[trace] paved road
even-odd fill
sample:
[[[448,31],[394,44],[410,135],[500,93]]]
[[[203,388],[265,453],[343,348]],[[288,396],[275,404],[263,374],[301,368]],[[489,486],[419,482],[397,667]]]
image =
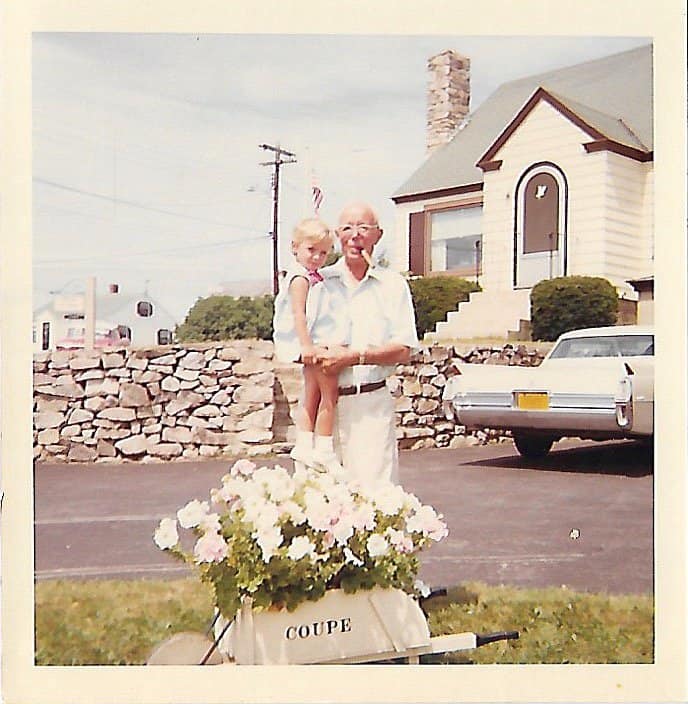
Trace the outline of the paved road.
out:
[[[528,462],[516,455],[510,443],[453,450],[426,450],[401,453],[401,483],[444,514],[450,529],[449,537],[423,554],[421,577],[431,586],[454,585],[468,580],[536,587],[566,585],[574,589],[618,593],[648,593],[653,591],[653,461],[651,451],[631,442],[588,443],[560,442],[546,459]],[[67,578],[153,578],[182,576],[186,569],[155,547],[150,536],[161,517],[171,515],[192,497],[205,498],[229,467],[225,460],[193,463],[98,465],[37,465],[35,472],[36,579]]]

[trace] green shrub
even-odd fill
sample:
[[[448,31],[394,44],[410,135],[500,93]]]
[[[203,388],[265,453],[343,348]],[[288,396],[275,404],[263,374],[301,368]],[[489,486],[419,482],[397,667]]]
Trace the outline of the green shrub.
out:
[[[272,339],[273,296],[266,295],[261,297],[252,298],[245,296],[237,298],[229,296],[211,296],[207,298],[198,299],[187,315],[185,321],[176,330],[177,339],[181,342],[215,341],[251,338]]]
[[[571,330],[615,324],[618,307],[618,298],[614,286],[603,277],[569,276],[543,280],[534,286],[531,293],[531,313],[532,335],[534,340],[554,341],[561,334]]]
[[[462,278],[451,276],[437,276],[433,277],[421,277],[410,279],[409,283],[415,309],[417,334],[421,337],[428,331],[434,329],[436,323],[444,320],[448,312],[457,310],[459,303],[468,300],[470,293],[481,290],[479,285]]]

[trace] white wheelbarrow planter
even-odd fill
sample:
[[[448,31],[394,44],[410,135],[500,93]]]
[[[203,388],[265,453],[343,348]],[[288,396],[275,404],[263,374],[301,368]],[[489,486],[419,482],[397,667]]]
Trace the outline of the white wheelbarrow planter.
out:
[[[425,615],[414,598],[400,590],[375,588],[350,594],[337,590],[328,591],[319,601],[303,603],[291,613],[285,610],[255,612],[247,600],[231,624],[220,615],[214,626],[217,647],[224,659],[240,664],[260,664],[265,665],[317,663],[321,664],[358,663],[406,657],[409,662],[418,662],[419,655],[470,649],[491,641],[519,637],[516,632],[478,636],[472,632],[431,638]]]

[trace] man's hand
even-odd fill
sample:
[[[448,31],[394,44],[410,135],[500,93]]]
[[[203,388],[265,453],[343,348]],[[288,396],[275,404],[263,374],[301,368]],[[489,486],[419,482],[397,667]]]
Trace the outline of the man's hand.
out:
[[[319,366],[325,374],[338,374],[346,368],[355,364],[358,359],[358,355],[345,347],[334,346],[326,349],[320,356],[318,362]]]
[[[320,358],[321,353],[324,351],[323,348],[320,348],[313,345],[303,345],[301,348],[301,360],[303,364],[308,366],[313,365],[318,363]]]

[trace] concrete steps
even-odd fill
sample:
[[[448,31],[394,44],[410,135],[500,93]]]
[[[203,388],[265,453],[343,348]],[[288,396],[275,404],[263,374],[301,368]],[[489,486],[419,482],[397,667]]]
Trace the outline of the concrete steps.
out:
[[[530,289],[506,291],[482,291],[470,294],[469,300],[459,304],[459,309],[448,313],[446,320],[438,323],[434,332],[426,333],[425,340],[431,342],[449,339],[490,337],[513,338],[519,334],[528,334],[530,314]]]

